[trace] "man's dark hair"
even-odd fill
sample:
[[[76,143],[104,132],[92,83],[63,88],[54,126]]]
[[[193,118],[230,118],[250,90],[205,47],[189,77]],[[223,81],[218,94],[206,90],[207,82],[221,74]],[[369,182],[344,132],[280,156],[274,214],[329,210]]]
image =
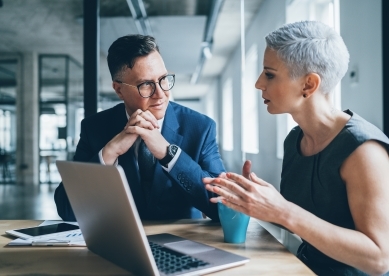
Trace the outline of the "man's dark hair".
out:
[[[135,34],[137,35],[127,35],[119,38],[113,42],[108,51],[107,62],[108,60],[108,66],[111,74],[112,80],[119,79],[124,67],[133,68],[135,61],[136,57],[146,56],[151,53],[155,51],[159,52],[159,48],[155,41],[154,37]]]

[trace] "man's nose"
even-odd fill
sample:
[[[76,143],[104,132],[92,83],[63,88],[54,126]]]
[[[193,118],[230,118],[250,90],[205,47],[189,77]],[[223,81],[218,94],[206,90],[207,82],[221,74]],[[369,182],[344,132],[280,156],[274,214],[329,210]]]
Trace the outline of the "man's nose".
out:
[[[162,90],[161,85],[160,87],[159,83],[156,83],[155,87],[155,91],[152,97],[155,97],[160,98],[164,96],[167,91]]]

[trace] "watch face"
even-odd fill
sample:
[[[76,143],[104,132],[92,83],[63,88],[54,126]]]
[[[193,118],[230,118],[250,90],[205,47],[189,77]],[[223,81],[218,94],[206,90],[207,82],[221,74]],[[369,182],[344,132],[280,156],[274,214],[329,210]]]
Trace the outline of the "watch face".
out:
[[[174,156],[175,156],[176,153],[178,149],[178,146],[174,145],[170,145],[169,148],[169,155]]]

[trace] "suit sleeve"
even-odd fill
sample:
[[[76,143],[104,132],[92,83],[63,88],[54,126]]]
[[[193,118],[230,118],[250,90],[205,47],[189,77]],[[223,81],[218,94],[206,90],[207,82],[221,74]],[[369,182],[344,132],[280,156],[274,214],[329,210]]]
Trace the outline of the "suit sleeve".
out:
[[[200,150],[200,154],[198,162],[194,161],[183,149],[176,163],[170,172],[169,175],[173,180],[175,184],[179,185],[188,198],[192,201],[193,206],[205,214],[210,218],[217,221],[219,220],[218,216],[217,205],[210,202],[209,199],[217,195],[206,190],[202,180],[205,177],[217,177],[222,172],[226,172],[222,162],[216,140],[216,125],[213,120],[208,129]]]
[[[76,152],[73,159],[74,161],[87,162],[98,163],[100,162],[98,152],[94,152],[91,147],[88,137],[87,132],[87,125],[84,119],[81,123],[81,127],[80,140],[77,146]],[[64,186],[62,182],[61,182],[55,191],[54,198],[56,204],[58,215],[65,221],[76,221],[76,219],[68,198]]]

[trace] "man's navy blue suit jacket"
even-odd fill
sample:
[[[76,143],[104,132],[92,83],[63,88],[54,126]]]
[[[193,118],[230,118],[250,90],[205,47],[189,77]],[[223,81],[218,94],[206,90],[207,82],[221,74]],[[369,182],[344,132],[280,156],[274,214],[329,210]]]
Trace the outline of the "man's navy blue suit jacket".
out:
[[[154,178],[150,194],[147,199],[140,184],[139,171],[133,147],[118,158],[119,164],[123,167],[141,219],[146,220],[178,219],[189,218],[201,218],[201,211],[214,220],[218,220],[217,206],[208,200],[215,195],[206,190],[202,181],[203,177],[215,177],[225,171],[216,142],[216,123],[206,116],[173,102],[169,102],[166,112],[161,133],[169,143],[178,145],[182,151],[176,163],[169,173],[164,170],[158,162],[155,167]],[[74,161],[99,163],[99,151],[116,135],[122,131],[128,120],[126,116],[125,107],[122,103],[110,109],[103,111],[84,119],[81,123],[81,129],[80,140],[77,146]],[[76,220],[62,183],[57,188],[54,196],[59,216],[66,221],[72,221]],[[109,183],[107,183],[107,192],[109,192]]]

